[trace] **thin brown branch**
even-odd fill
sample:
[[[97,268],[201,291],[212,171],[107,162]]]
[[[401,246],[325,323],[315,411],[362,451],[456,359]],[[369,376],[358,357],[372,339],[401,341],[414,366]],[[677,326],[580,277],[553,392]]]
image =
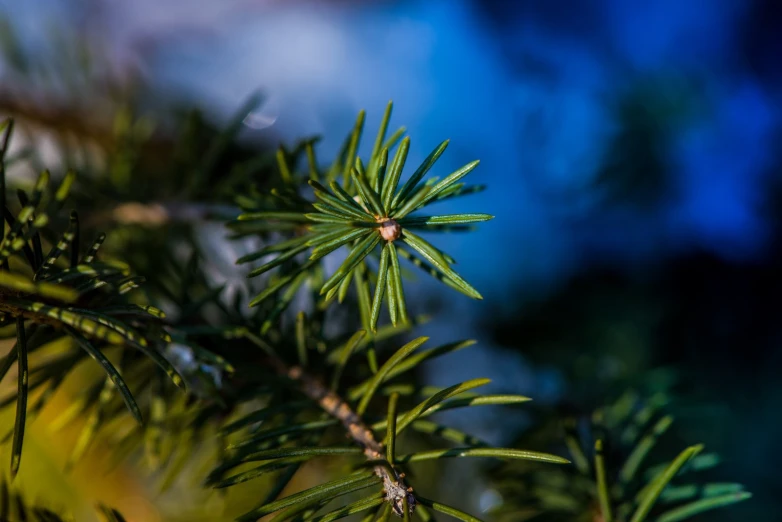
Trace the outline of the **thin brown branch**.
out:
[[[337,394],[309,375],[299,366],[288,367],[283,361],[275,357],[272,361],[272,365],[278,373],[286,376],[300,385],[300,390],[308,397],[319,404],[324,411],[342,423],[349,437],[357,444],[362,447],[367,460],[371,462],[383,461],[383,465],[374,465],[374,472],[383,482],[385,501],[389,502],[393,510],[398,516],[402,517],[404,513],[404,503],[407,502],[409,513],[413,513],[417,503],[413,490],[404,480],[405,474],[397,471],[393,464],[387,462],[383,450],[383,444],[377,441],[372,432],[359,415],[355,413],[348,403]]]

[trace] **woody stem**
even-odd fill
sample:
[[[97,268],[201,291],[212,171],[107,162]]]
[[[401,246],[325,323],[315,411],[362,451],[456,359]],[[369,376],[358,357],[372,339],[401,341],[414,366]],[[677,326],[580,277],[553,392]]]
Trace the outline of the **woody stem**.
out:
[[[374,472],[382,480],[386,494],[386,500],[394,505],[401,506],[404,497],[412,497],[412,489],[404,482],[404,473],[398,473],[392,463],[387,463],[383,451],[383,445],[375,439],[374,435],[359,415],[355,413],[348,403],[337,394],[324,386],[298,366],[288,367],[280,358],[274,357],[271,361],[272,365],[279,374],[286,376],[300,385],[300,390],[308,397],[315,402],[328,414],[342,423],[350,438],[364,450],[364,454],[368,461],[383,461],[383,464],[374,466]],[[410,512],[414,507],[414,502],[407,502],[411,505]]]

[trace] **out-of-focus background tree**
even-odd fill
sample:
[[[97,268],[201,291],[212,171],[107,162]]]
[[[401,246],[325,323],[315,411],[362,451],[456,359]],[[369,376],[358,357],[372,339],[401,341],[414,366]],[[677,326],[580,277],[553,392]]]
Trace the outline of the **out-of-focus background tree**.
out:
[[[780,509],[777,442],[782,432],[776,413],[782,394],[778,373],[782,365],[782,211],[782,11],[774,0],[682,2],[447,0],[368,1],[274,0],[192,1],[0,0],[0,114],[17,116],[22,136],[12,152],[19,163],[10,176],[28,176],[27,165],[98,165],[114,157],[110,170],[120,177],[127,163],[150,172],[170,173],[177,166],[172,133],[192,117],[220,127],[250,95],[260,90],[265,102],[244,121],[239,156],[267,151],[278,143],[322,133],[321,155],[331,158],[359,108],[369,109],[368,126],[374,128],[389,97],[395,101],[394,121],[411,131],[411,162],[420,161],[443,136],[452,138],[440,175],[478,157],[487,191],[473,197],[462,211],[491,209],[498,218],[464,243],[457,235],[443,237],[444,247],[459,261],[460,271],[482,291],[486,300],[477,303],[443,294],[438,286],[422,280],[411,300],[416,313],[441,311],[421,332],[452,338],[476,336],[483,348],[429,368],[426,379],[435,384],[453,382],[476,370],[495,377],[494,388],[531,395],[543,404],[586,412],[615,396],[617,389],[641,384],[650,369],[670,368],[681,405],[677,422],[682,440],[701,441],[724,457],[723,470],[756,494],[740,511],[746,519],[763,520]],[[201,492],[194,486],[155,499],[132,470],[116,470],[104,479],[99,451],[65,478],[59,472],[70,443],[67,436],[51,435],[44,421],[33,424],[32,435],[38,454],[20,478],[31,496],[48,497],[52,504],[114,502],[132,520],[156,520]],[[500,417],[490,408],[452,422],[491,440],[519,438],[532,419]],[[182,165],[176,182],[160,201],[197,200],[209,186],[187,187],[187,165]],[[145,187],[128,178],[128,192],[114,195],[120,201],[143,197]],[[144,141],[141,158],[123,158],[124,140]],[[477,502],[492,502],[490,490],[477,488]],[[708,520],[732,520],[733,512],[708,514]],[[57,416],[57,402],[47,409],[49,420]],[[231,173],[217,164],[215,179]]]

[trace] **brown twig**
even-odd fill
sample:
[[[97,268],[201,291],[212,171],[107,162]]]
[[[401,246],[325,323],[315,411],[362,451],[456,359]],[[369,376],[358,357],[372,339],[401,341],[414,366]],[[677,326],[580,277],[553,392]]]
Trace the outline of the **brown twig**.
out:
[[[404,505],[406,500],[409,513],[413,513],[417,503],[412,487],[408,486],[404,480],[405,474],[397,471],[392,464],[387,461],[383,452],[383,445],[376,440],[372,432],[363,421],[361,417],[353,411],[349,404],[337,394],[309,375],[299,366],[288,367],[284,362],[277,357],[273,357],[270,362],[277,372],[299,383],[301,391],[308,397],[319,404],[324,411],[342,423],[350,438],[357,444],[361,446],[368,461],[373,462],[382,461],[384,464],[374,466],[374,472],[383,482],[385,501],[389,503],[397,516],[404,517]]]

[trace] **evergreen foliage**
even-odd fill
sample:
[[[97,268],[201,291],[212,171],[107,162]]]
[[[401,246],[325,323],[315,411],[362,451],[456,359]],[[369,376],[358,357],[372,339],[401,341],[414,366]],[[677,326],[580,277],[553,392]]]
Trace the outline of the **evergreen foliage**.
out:
[[[159,353],[163,343],[170,341],[168,334],[146,318],[159,319],[163,314],[157,308],[133,303],[125,295],[139,285],[140,279],[131,275],[128,267],[122,263],[97,261],[96,255],[106,236],[101,234],[82,254],[78,214],[72,212],[69,226],[51,246],[45,256],[41,231],[63,204],[75,176],[68,172],[53,196],[45,194],[50,178],[49,171],[42,171],[29,195],[21,189],[17,192],[21,210],[14,216],[4,200],[2,211],[8,228],[0,245],[0,275],[2,326],[15,326],[16,346],[0,363],[0,376],[4,376],[16,362],[18,379],[11,459],[11,476],[15,476],[20,466],[28,407],[28,392],[42,386],[50,389],[32,408],[33,412],[39,410],[70,369],[86,357],[92,357],[107,373],[107,390],[117,389],[134,419],[142,423],[141,412],[129,388],[116,367],[95,344],[132,349],[155,362],[176,385],[185,386],[174,366]],[[64,334],[73,346],[54,361],[30,370],[28,364],[28,357],[46,345],[54,342]],[[2,165],[14,124],[7,120],[2,126],[4,130],[0,152],[0,188],[5,195],[5,172]],[[64,263],[61,258],[67,250],[70,258]],[[94,394],[97,400],[101,394],[99,388]]]
[[[674,522],[688,519],[700,513],[746,500],[751,496],[740,483],[702,482],[697,475],[718,466],[720,459],[718,455],[704,452],[704,446],[700,444],[687,447],[674,457],[658,451],[658,444],[673,425],[673,417],[664,411],[672,400],[663,390],[646,398],[630,390],[613,403],[586,416],[555,419],[540,423],[538,431],[525,438],[529,444],[532,439],[552,441],[551,432],[561,432],[563,441],[573,462],[573,467],[552,469],[511,464],[503,467],[495,474],[500,490],[511,502],[495,510],[498,520],[524,520],[542,518],[559,521],[640,522],[646,520]]]
[[[375,332],[384,296],[393,325],[408,321],[399,257],[403,257],[433,277],[472,298],[481,299],[481,295],[452,268],[453,259],[412,231],[469,231],[468,225],[493,219],[489,214],[465,214],[430,216],[410,215],[432,203],[477,192],[485,187],[465,185],[461,180],[479,164],[473,161],[440,180],[424,178],[448,146],[447,140],[439,144],[400,187],[400,183],[411,140],[401,127],[388,138],[387,133],[392,107],[389,102],[365,166],[357,153],[366,115],[360,113],[338,156],[325,171],[320,171],[315,159],[313,140],[304,141],[292,154],[281,148],[277,152],[281,186],[273,188],[269,195],[241,198],[239,202],[244,211],[232,225],[241,234],[277,232],[287,233],[288,238],[241,258],[239,262],[252,262],[276,253],[275,258],[250,271],[250,277],[260,276],[310,250],[309,260],[285,268],[250,304],[257,305],[288,286],[280,302],[284,303],[307,281],[316,281],[327,302],[337,296],[341,303],[353,282],[357,293],[362,323],[366,330]],[[335,272],[326,279],[317,261],[344,245],[350,246],[350,253]],[[288,157],[298,159],[302,148],[306,156],[306,172],[296,173]],[[378,268],[373,271],[365,261],[380,245]],[[302,197],[307,183],[316,201]],[[376,280],[374,294],[370,296],[369,283],[372,278]]]
[[[274,159],[246,151],[235,139],[245,115],[260,102],[253,96],[223,132],[211,132],[196,115],[188,118],[174,159],[158,174],[141,165],[139,150],[152,133],[125,113],[118,115],[116,146],[104,169],[93,165],[86,181],[67,171],[52,194],[47,191],[51,175],[44,170],[30,191],[17,190],[18,205],[7,198],[5,159],[14,124],[10,119],[0,124],[0,186],[5,223],[0,252],[0,322],[4,337],[17,339],[13,349],[0,361],[0,380],[17,367],[18,387],[0,406],[15,406],[16,421],[6,438],[11,441],[11,479],[22,462],[25,427],[82,361],[94,359],[106,375],[84,382],[82,392],[54,423],[56,428],[84,421],[67,467],[77,463],[100,436],[111,442],[115,461],[143,454],[165,491],[197,457],[209,468],[201,486],[217,491],[249,487],[255,499],[251,506],[236,506],[236,520],[333,520],[359,514],[364,521],[419,517],[426,522],[442,515],[470,522],[478,518],[444,502],[429,499],[429,491],[416,485],[420,463],[472,458],[499,460],[506,501],[494,514],[501,519],[538,515],[547,520],[646,521],[650,513],[672,522],[749,496],[736,484],[672,485],[671,480],[705,463],[700,446],[690,447],[660,469],[645,466],[646,458],[669,421],[655,419],[653,405],[618,403],[605,410],[599,428],[569,431],[564,438],[574,464],[554,452],[495,447],[470,434],[440,423],[435,413],[494,404],[515,412],[530,399],[519,395],[479,393],[490,379],[476,378],[441,388],[421,386],[416,374],[423,364],[475,344],[472,340],[430,344],[427,338],[401,339],[425,319],[407,313],[401,258],[471,299],[482,296],[453,269],[454,260],[416,232],[471,230],[472,224],[492,219],[488,214],[417,215],[431,204],[484,190],[463,180],[478,164],[473,162],[440,179],[424,179],[448,145],[445,140],[403,181],[410,140],[402,128],[387,136],[392,105],[388,104],[369,156],[362,160],[358,152],[365,118],[362,111],[336,159],[323,169],[315,157],[315,138],[277,151]],[[238,259],[236,264],[257,263],[246,286],[238,289],[215,283],[198,232],[209,221],[225,220],[232,240],[256,241],[260,248]],[[75,211],[63,227],[56,222],[72,187],[77,202],[112,224],[109,253],[125,262],[104,258],[104,234],[83,248],[85,229]],[[357,312],[362,329],[334,334],[336,304]],[[324,459],[331,464],[318,483],[296,481]],[[333,273],[322,261],[343,246],[347,257]],[[24,507],[13,508],[45,520],[66,520],[60,515]],[[3,483],[0,518],[10,516],[8,488]],[[173,212],[172,200],[179,184],[185,212]],[[196,457],[196,447],[216,443],[218,451]],[[122,521],[120,513],[101,507],[108,520]],[[390,325],[379,322],[383,303],[389,310]],[[130,264],[142,271],[150,281],[131,273]],[[315,304],[295,311],[297,299]],[[664,512],[667,502],[678,502],[680,506]]]

